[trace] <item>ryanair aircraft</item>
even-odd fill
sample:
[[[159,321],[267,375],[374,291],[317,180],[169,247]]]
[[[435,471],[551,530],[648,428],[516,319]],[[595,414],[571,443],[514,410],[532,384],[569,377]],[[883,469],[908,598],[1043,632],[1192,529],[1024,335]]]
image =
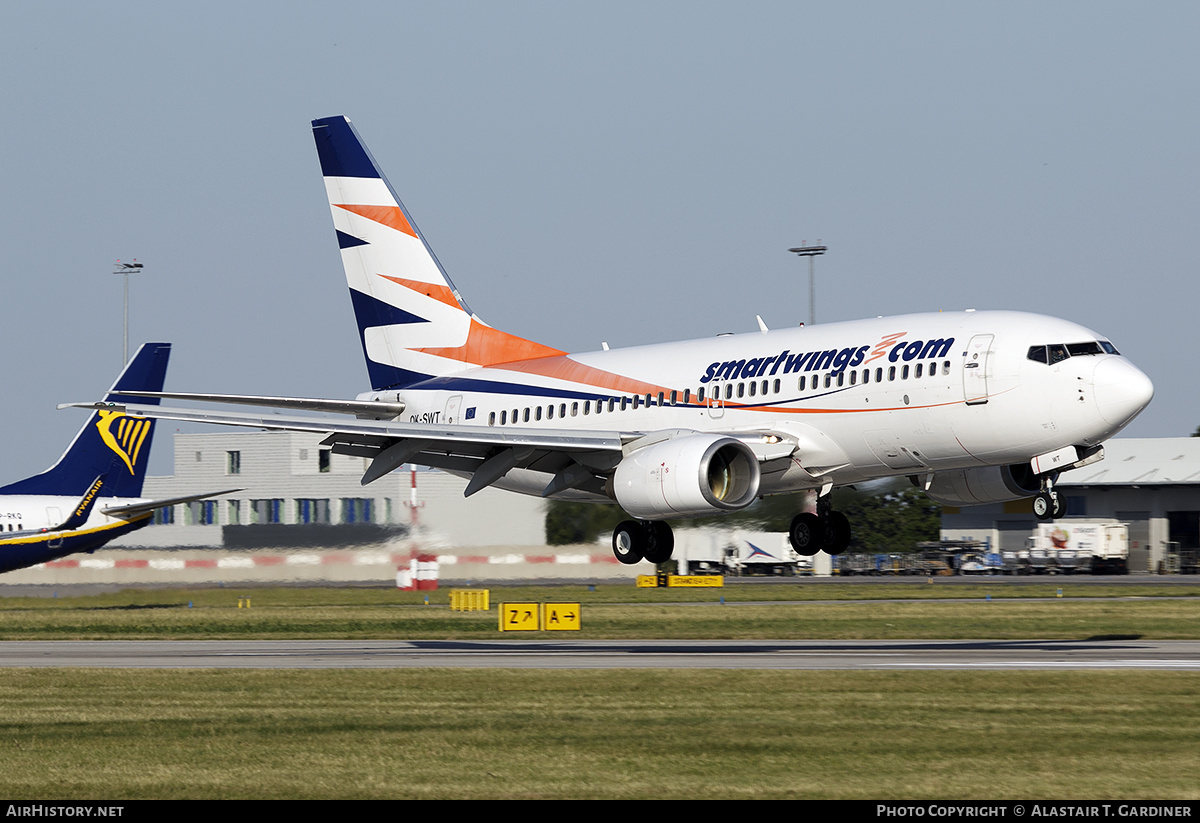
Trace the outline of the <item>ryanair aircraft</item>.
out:
[[[906,476],[940,502],[960,506],[1032,497],[1039,518],[1058,517],[1066,506],[1053,488],[1061,472],[1103,459],[1102,443],[1125,427],[1152,400],[1153,384],[1105,337],[1069,321],[1025,313],[972,311],[898,316],[751,333],[574,355],[494,329],[472,313],[346,117],[314,120],[313,131],[372,389],[352,401],[151,392],[144,396],[262,405],[356,417],[223,413],[118,403],[109,407],[133,415],[323,433],[333,452],[370,458],[364,485],[410,461],[469,478],[467,496],[489,486],[556,499],[615,501],[633,518],[618,525],[611,543],[623,563],[666,561],[674,543],[667,519],[737,512],[761,496],[800,491],[812,492],[791,523],[790,542],[800,554],[841,553],[849,544],[851,525],[830,503],[833,488],[889,476]]]
[[[26,567],[78,552],[91,552],[116,538],[150,524],[154,509],[214,495],[205,495],[167,500],[148,501],[140,498],[155,425],[152,419],[131,417],[110,407],[94,412],[55,465],[40,474],[0,487],[0,573]],[[171,347],[168,343],[144,343],[119,376],[104,400],[108,405],[135,398],[122,392],[162,390]]]

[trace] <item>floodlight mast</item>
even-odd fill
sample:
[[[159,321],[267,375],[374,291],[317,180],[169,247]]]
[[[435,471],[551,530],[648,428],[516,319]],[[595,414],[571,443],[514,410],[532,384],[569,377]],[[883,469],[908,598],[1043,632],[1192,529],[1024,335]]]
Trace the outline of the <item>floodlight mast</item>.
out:
[[[128,353],[128,326],[129,312],[128,307],[129,299],[129,281],[128,277],[130,273],[138,273],[144,268],[144,264],[137,262],[136,258],[129,262],[123,262],[119,260],[115,263],[113,274],[123,275],[124,285],[123,336],[123,350],[122,365],[127,364],[129,360]]]
[[[801,257],[808,257],[809,261],[810,287],[810,317],[809,321],[810,325],[815,323],[815,268],[814,259],[816,256],[823,255],[827,250],[827,246],[823,245],[813,245],[815,246],[801,245],[803,246],[788,249],[788,251],[796,254]]]

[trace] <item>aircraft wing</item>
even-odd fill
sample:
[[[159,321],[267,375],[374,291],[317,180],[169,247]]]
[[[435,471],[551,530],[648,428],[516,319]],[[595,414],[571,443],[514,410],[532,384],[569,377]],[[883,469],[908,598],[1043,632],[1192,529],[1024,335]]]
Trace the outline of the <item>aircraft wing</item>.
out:
[[[374,419],[394,418],[404,411],[406,405],[402,402],[336,400],[313,398],[294,398],[290,397],[213,394],[136,391],[125,391],[123,395],[139,397],[236,404],[280,408],[305,411],[354,414],[360,417]]]
[[[472,476],[465,491],[466,497],[498,481],[514,468],[529,469],[552,477],[541,494],[549,496],[570,490],[604,496],[604,482],[629,451],[683,433],[675,431],[645,432],[452,425],[285,414],[261,414],[174,408],[151,405],[99,403],[69,403],[58,407],[105,408],[135,416],[273,430],[299,431],[326,434],[320,444],[339,454],[368,458],[371,462],[361,481],[365,485],[410,462]],[[782,459],[790,454],[795,444],[753,432],[729,433],[747,442],[760,462]]]
[[[150,512],[159,508],[205,499],[243,490],[239,488],[207,493],[165,499],[142,501],[128,505],[108,507],[101,510],[104,514],[125,519]]]
[[[642,433],[556,429],[528,429],[457,425],[421,424],[384,420],[339,418],[280,414],[258,414],[173,408],[151,405],[100,403],[65,403],[58,408],[75,407],[119,411],[133,416],[274,430],[302,431],[327,434],[322,443],[335,453],[368,458],[372,461],[362,480],[363,486],[409,462],[473,474],[466,491],[468,496],[502,478],[511,468],[528,468],[558,476],[560,471],[571,470],[553,489],[548,487],[548,494],[571,487],[598,493],[602,482],[592,472],[610,472],[622,458],[624,445],[642,437]],[[571,469],[576,463],[590,472]]]

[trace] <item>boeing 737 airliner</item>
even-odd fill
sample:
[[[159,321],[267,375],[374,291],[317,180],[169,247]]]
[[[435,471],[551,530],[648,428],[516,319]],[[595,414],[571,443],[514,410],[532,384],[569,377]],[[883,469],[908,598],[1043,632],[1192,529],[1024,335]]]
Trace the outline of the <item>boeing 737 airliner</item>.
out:
[[[314,120],[313,130],[372,390],[351,401],[228,395],[147,393],[143,396],[249,404],[347,414],[358,418],[220,413],[118,403],[129,414],[321,433],[334,452],[371,458],[364,485],[410,461],[468,477],[467,496],[489,485],[548,498],[615,501],[632,517],[613,532],[613,550],[622,563],[666,561],[674,543],[667,519],[739,511],[763,495],[809,490],[811,503],[792,520],[790,542],[800,554],[841,553],[849,543],[851,525],[829,504],[833,487],[889,476],[907,476],[941,503],[964,505],[1033,497],[1038,517],[1060,516],[1064,507],[1053,487],[1059,473],[1103,458],[1102,443],[1125,427],[1151,400],[1153,385],[1106,337],[1065,320],[1025,313],[972,311],[888,317],[573,355],[494,329],[472,313],[346,117]]]
[[[108,407],[92,414],[57,463],[41,474],[0,487],[0,573],[23,568],[74,553],[93,551],[114,539],[150,524],[154,509],[215,495],[202,495],[164,500],[145,500],[140,498],[153,436],[154,420],[132,418]],[[169,343],[144,343],[119,376],[104,400],[109,406],[134,397],[124,392],[162,390],[170,352]]]

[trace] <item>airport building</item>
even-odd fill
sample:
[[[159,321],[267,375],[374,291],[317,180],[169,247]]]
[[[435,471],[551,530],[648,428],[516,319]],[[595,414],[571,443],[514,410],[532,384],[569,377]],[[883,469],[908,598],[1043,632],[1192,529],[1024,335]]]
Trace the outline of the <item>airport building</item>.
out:
[[[335,454],[320,444],[321,435],[294,432],[176,433],[173,476],[146,478],[143,497],[163,499],[234,489],[213,499],[169,507],[156,513],[155,525],[134,533],[118,545],[254,548],[268,546],[359,545],[417,530],[447,544],[459,546],[540,546],[544,544],[544,501],[487,488],[463,502],[464,480],[436,470],[396,471],[364,487],[360,482],[369,459]],[[297,525],[312,525],[319,529],[291,529]]]
[[[146,478],[142,496],[155,500],[232,490],[212,499],[176,505],[156,511],[155,522],[91,554],[74,555],[4,575],[7,584],[56,585],[74,583],[146,585],[209,584],[342,583],[393,584],[416,560],[437,562],[439,579],[450,585],[479,580],[559,579],[580,581],[629,580],[644,569],[619,565],[606,541],[584,546],[545,547],[543,499],[488,488],[464,499],[465,480],[443,472],[404,467],[364,487],[360,482],[369,460],[334,454],[320,444],[321,435],[289,432],[176,433],[173,476]]]
[[[1105,459],[1097,463],[1062,473],[1056,487],[1066,500],[1068,520],[1082,521],[1113,520],[1128,524],[1129,550],[1128,566],[1131,573],[1173,571],[1180,552],[1200,550],[1200,438],[1115,439],[1105,443]],[[985,543],[990,551],[1021,551],[1037,523],[1030,499],[1001,504],[943,509],[942,540],[978,540]]]

